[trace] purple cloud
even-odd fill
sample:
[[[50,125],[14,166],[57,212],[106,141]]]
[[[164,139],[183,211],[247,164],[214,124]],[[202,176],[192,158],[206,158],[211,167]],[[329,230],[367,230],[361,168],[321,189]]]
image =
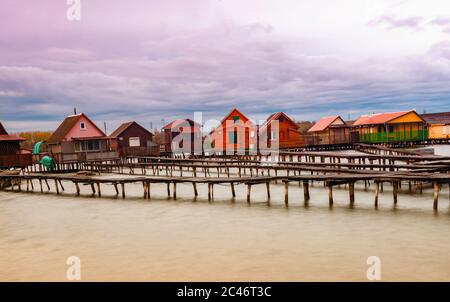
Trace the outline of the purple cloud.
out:
[[[110,129],[126,120],[136,120],[146,126],[151,122],[156,127],[175,118],[192,117],[193,111],[203,111],[207,118],[219,119],[235,105],[255,119],[265,118],[268,114],[281,110],[298,119],[316,119],[323,115],[351,113],[355,115],[381,110],[399,110],[419,106],[423,108],[430,106],[449,111],[450,71],[447,43],[435,44],[428,52],[401,56],[387,52],[382,55],[365,56],[359,55],[361,44],[368,43],[357,35],[347,47],[348,53],[333,52],[334,43],[346,44],[333,25],[320,29],[326,33],[312,41],[320,32],[314,23],[309,31],[279,32],[276,25],[261,20],[257,22],[244,22],[236,20],[222,8],[223,3],[206,0],[178,1],[174,0],[162,1],[135,0],[132,5],[127,1],[82,0],[82,22],[68,22],[65,18],[66,1],[40,0],[39,5],[21,0],[3,0],[0,4],[0,17],[4,25],[0,28],[0,119],[11,122],[12,131],[53,127],[76,107],[101,122],[107,121]],[[394,24],[398,27],[417,27],[422,20],[398,19],[380,19],[378,24]]]
[[[421,17],[416,16],[414,17],[400,18],[392,16],[385,15],[374,19],[369,22],[368,25],[371,26],[386,25],[389,29],[404,28],[419,29],[419,26],[423,23],[424,19]]]

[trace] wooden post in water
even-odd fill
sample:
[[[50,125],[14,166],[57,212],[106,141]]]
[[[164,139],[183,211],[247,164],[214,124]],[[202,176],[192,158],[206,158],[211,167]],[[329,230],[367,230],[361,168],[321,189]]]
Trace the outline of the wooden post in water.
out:
[[[124,199],[126,195],[125,192],[125,183],[123,182],[121,184],[122,192],[122,196]]]
[[[196,183],[194,182],[192,182],[193,187],[194,191],[194,196],[197,197],[198,195],[197,186],[196,188]]]
[[[94,184],[92,181],[90,184],[92,191],[92,196],[95,196],[95,192],[96,194]]]
[[[303,183],[304,199],[305,202],[308,202],[310,198],[309,189],[309,182],[308,180],[304,180]]]
[[[208,183],[208,201],[211,201],[211,185],[212,184]]]
[[[289,184],[288,181],[285,181],[284,184],[284,201],[285,205],[288,205],[288,188]]]
[[[173,197],[175,201],[177,199],[176,190],[176,183],[174,180],[173,185]]]
[[[169,198],[170,196],[170,182],[167,182],[167,192]]]
[[[270,181],[267,181],[266,184],[267,193],[267,197],[269,200],[271,196],[270,195]]]
[[[395,181],[391,184],[393,185],[393,198],[394,204],[397,204],[398,198],[397,199],[398,191],[398,183],[399,182]]]
[[[350,183],[349,184],[349,193],[350,203],[353,204],[355,200],[354,189],[355,184],[356,183],[352,182]]]
[[[98,192],[98,196],[101,197],[101,193],[100,182],[96,182]]]
[[[377,180],[375,183],[375,207],[378,207],[378,201],[380,188],[380,184]]]
[[[435,181],[433,185],[434,189],[434,198],[433,209],[436,210],[438,209],[438,205],[439,191],[439,184],[436,182]]]
[[[328,187],[328,192],[329,202],[329,206],[332,206],[334,201],[333,198],[333,188],[331,184],[329,184]]]
[[[247,184],[247,203],[250,203],[251,186],[251,184]]]
[[[58,196],[59,194],[59,189],[57,179],[55,179],[54,182],[55,182],[55,186],[57,194]]]
[[[236,196],[234,184],[233,182],[230,183],[231,187],[232,197],[235,198]]]

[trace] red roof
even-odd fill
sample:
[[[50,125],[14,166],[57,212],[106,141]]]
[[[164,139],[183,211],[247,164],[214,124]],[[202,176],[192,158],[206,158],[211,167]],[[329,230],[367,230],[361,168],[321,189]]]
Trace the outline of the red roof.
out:
[[[197,123],[190,119],[176,119],[163,127],[162,130],[172,129],[185,128],[187,125],[188,124],[191,126],[189,127],[192,132],[199,131],[201,125]],[[187,132],[188,130],[184,129],[182,129],[182,130]]]
[[[2,134],[0,136],[0,141],[21,141],[25,140],[25,139],[16,135]]]
[[[333,116],[329,117],[326,117],[321,119],[308,130],[308,132],[311,132],[322,131],[326,129],[334,122],[338,119],[340,119],[344,122],[343,126],[345,126],[345,123],[340,116]]]
[[[277,120],[281,117],[283,117],[289,122],[294,125],[296,131],[297,129],[297,124],[289,117],[283,112],[278,112],[274,113],[269,116],[261,127],[261,129],[262,129],[268,126],[271,121],[273,121]]]
[[[83,113],[79,113],[81,114],[71,115],[65,118],[64,120],[48,139],[47,142],[49,144],[56,144],[62,141],[73,127],[74,127],[80,118],[82,117],[86,118],[89,122],[103,134],[103,136],[106,136],[102,130],[91,120]]]
[[[362,116],[357,119],[353,124],[353,126],[364,125],[369,125],[384,124],[392,120],[402,116],[411,112],[416,112],[412,110],[410,111],[395,112],[387,113],[380,113],[369,115]]]
[[[0,124],[0,141],[21,141],[25,140],[25,139],[16,135],[9,135],[8,133],[1,123]]]

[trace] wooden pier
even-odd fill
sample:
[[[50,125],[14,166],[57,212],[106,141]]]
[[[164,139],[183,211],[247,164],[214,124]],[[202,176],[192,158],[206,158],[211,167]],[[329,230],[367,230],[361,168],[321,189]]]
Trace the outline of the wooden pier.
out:
[[[176,156],[172,158],[162,157],[129,157],[112,161],[94,161],[58,166],[52,171],[47,171],[34,167],[23,170],[20,174],[14,173],[0,173],[0,190],[44,193],[48,191],[63,195],[66,183],[71,183],[77,196],[81,195],[81,186],[90,187],[91,195],[101,197],[105,185],[113,185],[116,196],[127,197],[126,185],[140,183],[143,189],[142,194],[143,198],[150,199],[152,183],[164,183],[167,187],[167,196],[177,199],[177,184],[191,184],[194,198],[199,195],[199,183],[207,186],[208,201],[214,200],[214,185],[226,185],[230,187],[230,196],[236,198],[235,186],[240,185],[246,186],[246,201],[251,203],[252,186],[263,185],[270,201],[272,185],[282,185],[284,189],[284,201],[287,206],[291,200],[298,201],[298,197],[289,196],[290,183],[298,183],[303,189],[303,202],[307,203],[311,200],[310,186],[314,183],[321,183],[327,190],[329,206],[333,206],[334,201],[333,190],[335,186],[344,186],[348,191],[349,204],[355,204],[355,183],[361,183],[366,191],[373,187],[374,195],[374,206],[378,207],[379,197],[387,185],[391,186],[393,203],[396,204],[403,185],[407,185],[408,194],[422,193],[425,186],[431,187],[433,192],[433,209],[437,210],[441,188],[450,186],[450,157],[420,154],[413,151],[395,150],[383,146],[359,145],[361,153],[311,152],[280,152],[277,156],[251,155],[219,155]]]

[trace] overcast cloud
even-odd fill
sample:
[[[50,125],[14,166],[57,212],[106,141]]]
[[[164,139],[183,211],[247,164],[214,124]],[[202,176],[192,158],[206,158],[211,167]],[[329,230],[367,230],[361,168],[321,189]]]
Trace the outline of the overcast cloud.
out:
[[[147,127],[158,127],[174,118],[193,117],[193,111],[203,111],[206,118],[219,119],[235,106],[254,119],[261,119],[276,111],[283,111],[297,120],[310,120],[333,114],[353,118],[370,112],[413,109],[430,112],[450,110],[450,6],[448,1],[375,1],[347,0],[338,1],[264,0],[178,0],[153,1],[149,0],[82,0],[81,22],[67,21],[65,0],[1,0],[0,8],[0,119],[10,131],[54,129],[65,116],[72,113],[74,107],[90,116],[99,123],[107,122],[109,132],[122,121],[135,120]]]

